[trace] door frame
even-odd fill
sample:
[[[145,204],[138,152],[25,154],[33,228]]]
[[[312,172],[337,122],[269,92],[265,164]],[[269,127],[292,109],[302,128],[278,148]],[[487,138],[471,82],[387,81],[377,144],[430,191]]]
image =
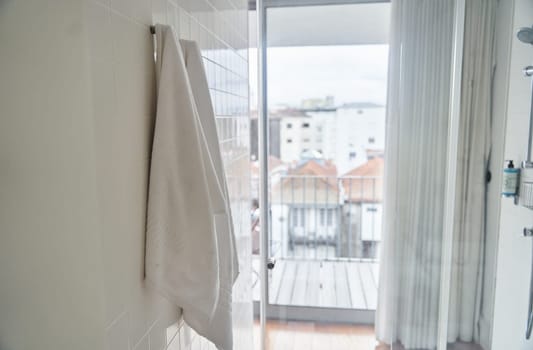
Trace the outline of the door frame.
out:
[[[345,310],[330,308],[304,307],[297,307],[278,305],[269,305],[269,290],[268,272],[269,248],[268,234],[270,226],[270,218],[268,188],[268,151],[269,147],[267,77],[267,10],[270,8],[338,5],[376,3],[389,3],[391,0],[258,0],[249,2],[249,10],[256,10],[257,15],[258,85],[258,155],[260,167],[259,206],[261,224],[260,233],[260,268],[259,275],[261,288],[259,305],[254,304],[254,312],[259,308],[261,335],[260,344],[262,350],[266,350],[266,321],[268,317],[273,317],[282,315],[288,319],[295,320],[302,319],[301,312],[308,318],[315,314],[318,321],[330,321],[335,319],[334,314],[338,314],[337,320],[347,323],[374,323],[375,310]]]

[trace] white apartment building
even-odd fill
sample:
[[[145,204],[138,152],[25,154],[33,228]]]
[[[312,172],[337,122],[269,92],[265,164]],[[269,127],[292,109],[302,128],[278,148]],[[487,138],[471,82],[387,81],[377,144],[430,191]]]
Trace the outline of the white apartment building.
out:
[[[367,162],[369,158],[369,153],[375,154],[383,151],[385,140],[385,107],[369,103],[352,103],[334,109],[305,111],[296,116],[294,110],[286,115],[280,112],[280,159],[284,162],[293,162],[308,158],[321,158],[332,160],[337,166],[340,175],[345,173]]]
[[[378,153],[384,151],[385,141],[385,117],[386,111],[384,106],[377,105],[369,103],[354,103],[337,108],[336,114],[335,151],[333,158],[337,167],[339,175],[344,174],[357,167],[367,162],[369,158],[369,153]]]
[[[284,162],[288,163],[300,160],[301,158],[301,154],[312,150],[317,150],[317,145],[313,136],[316,128],[311,117],[302,111],[296,111],[299,113],[292,112],[290,113],[279,112],[280,122],[280,136],[279,140],[280,144],[280,159]]]

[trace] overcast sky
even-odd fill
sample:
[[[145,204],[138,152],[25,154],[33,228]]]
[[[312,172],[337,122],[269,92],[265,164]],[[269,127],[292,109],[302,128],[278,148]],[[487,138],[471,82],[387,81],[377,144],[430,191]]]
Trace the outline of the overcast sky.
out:
[[[300,106],[302,100],[309,98],[322,98],[328,95],[334,96],[336,104],[352,102],[370,102],[385,104],[386,98],[388,50],[388,45],[356,45],[352,46],[281,47],[268,48],[268,97],[270,106],[282,104],[288,104],[292,106]],[[252,107],[256,104],[255,98],[257,82],[256,68],[257,56],[255,50],[250,50],[250,80],[252,92]]]

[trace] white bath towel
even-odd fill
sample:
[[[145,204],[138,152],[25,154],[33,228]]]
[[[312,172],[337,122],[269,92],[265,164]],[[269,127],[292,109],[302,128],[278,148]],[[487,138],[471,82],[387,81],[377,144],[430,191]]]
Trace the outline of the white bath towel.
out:
[[[237,260],[228,193],[218,141],[213,110],[201,57],[197,46],[191,42],[182,42],[187,58],[187,67],[181,45],[177,44],[176,37],[169,26],[156,25],[157,51],[156,69],[158,80],[157,113],[152,154],[147,222],[146,262],[146,278],[158,291],[182,309],[184,319],[191,327],[211,341],[221,350],[232,350],[232,322],[231,313],[232,285],[238,273]]]
[[[213,107],[209,91],[207,79],[199,47],[194,41],[180,40],[188,75],[197,109],[201,133],[209,155],[210,164],[206,164],[206,168],[211,165],[215,172],[208,172],[208,182],[212,192],[217,192],[217,198],[212,198],[213,204],[216,208],[217,237],[219,257],[219,289],[218,302],[215,309],[208,333],[215,344],[227,344],[222,349],[231,349],[231,342],[232,326],[231,313],[232,291],[233,284],[238,274],[238,265],[232,219],[230,213],[230,204],[224,168],[220,150]],[[222,216],[217,213],[224,213]]]

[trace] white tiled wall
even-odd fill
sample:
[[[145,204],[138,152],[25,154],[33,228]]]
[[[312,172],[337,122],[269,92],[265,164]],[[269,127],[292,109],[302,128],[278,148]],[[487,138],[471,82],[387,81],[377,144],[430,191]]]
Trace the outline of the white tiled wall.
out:
[[[522,237],[522,229],[533,227],[533,211],[514,205],[512,198],[502,198],[499,208],[499,228],[497,246],[497,267],[496,265],[494,308],[491,349],[496,350],[505,348],[522,350],[533,349],[533,339],[526,340],[525,335],[528,316],[528,306],[530,294],[530,284],[532,244],[531,238]],[[515,37],[519,28],[530,26],[533,16],[533,3],[528,0],[516,0],[499,2],[498,21],[500,25],[496,33],[500,49],[499,56],[504,56],[505,60],[497,63],[497,73],[501,66],[500,79],[495,81],[496,92],[503,90],[496,98],[497,104],[495,110],[501,112],[500,116],[505,124],[499,129],[505,150],[495,162],[497,167],[504,168],[504,159],[513,159],[515,164],[519,164],[525,159],[528,139],[529,111],[531,106],[531,80],[523,75],[522,70],[525,66],[530,65],[533,54],[533,48],[529,45],[521,42]],[[501,189],[501,174],[499,184]]]
[[[234,288],[234,317],[235,349],[252,349],[252,321],[249,218],[249,161],[247,67],[247,13],[245,0],[4,0],[0,4],[0,141],[0,349],[159,350],[166,348],[183,350],[213,348],[179,321],[179,312],[143,284],[145,218],[150,151],[155,113],[155,85],[152,36],[148,25],[158,22],[171,24],[182,38],[197,40],[202,48],[215,107],[228,179],[238,240],[241,274]]]
[[[95,132],[97,182],[104,256],[105,330],[109,350],[159,350],[166,347],[177,350],[214,348],[180,321],[169,327],[177,318],[179,312],[143,284],[144,213],[145,209],[151,135],[155,113],[153,45],[148,26],[153,23],[170,24],[181,38],[196,40],[201,47],[216,114],[221,147],[227,171],[239,252],[241,273],[234,289],[234,325],[235,349],[252,349],[252,321],[249,218],[249,174],[247,27],[247,1],[241,0],[85,0],[84,5],[84,19],[87,38]]]

